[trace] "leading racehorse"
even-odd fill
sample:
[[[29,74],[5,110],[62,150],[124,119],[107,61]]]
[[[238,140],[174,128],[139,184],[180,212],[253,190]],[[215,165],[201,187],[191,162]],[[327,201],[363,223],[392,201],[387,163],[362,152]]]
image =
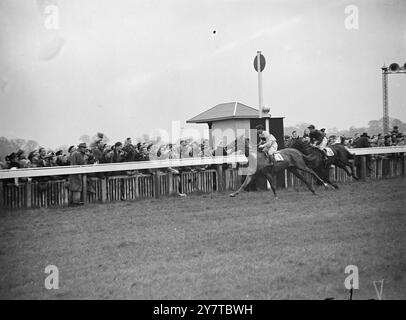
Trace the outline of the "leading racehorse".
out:
[[[298,150],[308,157],[305,159],[308,166],[313,169],[328,183],[337,189],[339,189],[337,185],[329,181],[329,169],[330,165],[334,165],[338,167],[343,169],[348,175],[353,177],[354,179],[359,180],[359,177],[355,174],[354,169],[349,160],[353,159],[353,155],[349,152],[345,146],[341,144],[335,144],[329,146],[333,153],[332,155],[326,155],[323,150],[312,146],[310,143],[301,139],[298,139],[290,146]],[[346,168],[350,167],[351,172]]]
[[[278,151],[279,154],[283,160],[275,161],[271,164],[268,159],[262,151],[252,152],[248,152],[248,162],[247,175],[245,180],[238,190],[229,195],[234,197],[246,188],[245,187],[251,182],[255,175],[264,175],[269,182],[275,197],[277,198],[276,190],[273,175],[274,175],[286,169],[291,172],[306,184],[307,188],[314,194],[316,194],[312,186],[300,172],[301,171],[309,173],[326,187],[328,186],[313,170],[306,165],[305,160],[306,156],[296,149],[288,148]],[[246,144],[250,142],[245,139],[245,150],[249,149]],[[236,141],[234,145],[238,145]]]

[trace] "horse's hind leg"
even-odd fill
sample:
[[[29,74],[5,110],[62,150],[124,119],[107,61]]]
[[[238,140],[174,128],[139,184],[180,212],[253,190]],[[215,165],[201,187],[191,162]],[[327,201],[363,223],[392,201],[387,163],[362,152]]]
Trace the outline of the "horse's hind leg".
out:
[[[272,190],[276,199],[278,198],[276,193],[276,189],[274,183],[273,184],[273,179],[272,175],[268,172],[266,173],[266,177],[270,184]]]
[[[328,186],[326,182],[319,177],[312,169],[307,167],[308,166],[305,166],[301,167],[297,167],[297,169],[299,169],[305,172],[307,172],[311,174],[313,176],[324,185],[325,188],[327,188],[327,186]]]
[[[297,168],[292,167],[287,169],[294,174],[296,176],[302,181],[306,184],[307,188],[314,194],[316,194],[310,183],[305,179],[303,175],[298,172]]]
[[[251,175],[247,175],[245,180],[238,190],[230,194],[231,197],[235,197],[237,195],[242,191],[243,191],[248,184],[252,181],[253,176]]]

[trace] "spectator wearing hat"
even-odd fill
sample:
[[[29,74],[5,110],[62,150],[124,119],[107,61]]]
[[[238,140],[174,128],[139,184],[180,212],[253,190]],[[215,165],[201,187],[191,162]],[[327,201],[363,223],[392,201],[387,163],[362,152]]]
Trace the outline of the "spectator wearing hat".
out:
[[[391,135],[388,134],[384,136],[384,145],[387,146],[391,146],[393,145]]]
[[[20,168],[27,168],[31,167],[31,163],[27,158],[24,150],[20,149],[21,150],[18,150],[16,154],[17,156],[17,161],[19,162]]]
[[[114,163],[121,162],[123,159],[123,154],[122,150],[123,146],[121,142],[116,142],[114,146],[112,146],[111,150],[106,154],[105,158],[107,163]]]
[[[398,140],[397,145],[400,146],[404,146],[405,144],[405,137],[403,134],[402,137],[401,135],[399,139],[398,137]]]
[[[85,153],[85,157],[84,157],[86,165],[87,164],[93,164],[95,163],[95,159],[91,150],[87,148],[86,148]]]
[[[81,203],[81,194],[83,186],[82,185],[82,175],[77,174],[73,175],[69,175],[69,189],[72,195],[71,202],[72,205],[78,205],[83,204],[83,200]],[[70,157],[70,165],[85,165],[85,155],[87,147],[86,143],[80,143],[77,150],[73,151]]]
[[[384,147],[385,145],[385,139],[384,137],[380,132],[377,137],[378,138],[377,142],[377,146],[380,147]]]
[[[370,146],[373,147],[377,147],[378,145],[378,137],[377,135],[373,135],[370,139]]]
[[[137,152],[136,148],[132,143],[132,141],[130,137],[127,137],[125,141],[122,149],[123,153],[123,161],[127,162],[131,162],[136,160],[136,156]]]
[[[91,147],[91,150],[94,160],[95,163],[104,163],[104,157],[103,153],[105,146],[101,139]]]
[[[47,161],[45,157],[46,157],[46,151],[44,147],[40,147],[38,150],[38,157],[36,163],[36,167],[46,167],[47,165]]]
[[[28,160],[30,161],[30,166],[33,167],[37,167],[37,166],[39,159],[39,155],[38,151],[34,150],[35,151],[30,152],[28,156]]]
[[[45,162],[45,166],[47,167],[51,167],[56,166],[56,157],[54,152],[50,151],[51,152],[48,152],[44,158]]]
[[[147,161],[149,160],[149,156],[148,147],[146,143],[142,143],[140,147],[140,153],[139,151],[138,161]]]
[[[392,135],[398,136],[400,132],[399,133],[399,129],[398,126],[394,126],[391,132]]]
[[[365,132],[353,143],[353,147],[356,148],[366,148],[370,147],[370,143],[368,134]]]
[[[299,140],[299,137],[296,130],[292,131],[290,138],[289,135],[285,145],[286,148],[291,148],[293,144]]]
[[[70,165],[70,158],[74,151],[76,151],[76,147],[73,145],[72,145],[68,148],[67,159],[67,165]]]
[[[63,150],[57,150],[55,154],[56,158],[56,165],[59,166],[66,166],[67,164],[67,156],[63,154]]]
[[[399,132],[399,130],[398,126],[394,126],[392,131],[390,132],[392,143],[392,145],[398,145],[398,143],[401,139],[403,136],[403,134]]]
[[[355,133],[353,138],[351,142],[351,146],[354,146],[356,142],[360,137],[359,133]]]
[[[9,169],[14,168],[20,168],[20,164],[18,160],[17,154],[14,152],[13,152],[7,156],[6,159],[7,165]]]

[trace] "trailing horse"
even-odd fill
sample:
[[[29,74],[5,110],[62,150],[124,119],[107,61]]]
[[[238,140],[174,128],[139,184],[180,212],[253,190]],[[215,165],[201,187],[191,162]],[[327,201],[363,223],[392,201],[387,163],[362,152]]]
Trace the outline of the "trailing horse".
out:
[[[348,175],[353,177],[354,179],[359,180],[359,177],[355,175],[354,169],[349,160],[354,158],[344,145],[340,144],[335,144],[328,147],[333,151],[333,155],[326,155],[324,151],[312,146],[309,142],[298,139],[290,146],[306,155],[305,160],[307,165],[311,168],[315,170],[324,180],[338,190],[338,186],[329,180],[329,169],[330,165],[334,165],[344,170]],[[350,167],[351,172],[349,171],[347,167]]]
[[[286,169],[291,172],[306,184],[307,188],[314,194],[316,194],[311,184],[305,178],[300,171],[309,173],[326,187],[327,185],[314,171],[306,165],[303,154],[295,149],[288,148],[277,151],[283,160],[275,161],[271,164],[268,159],[262,151],[253,152],[249,152],[248,157],[248,162],[247,175],[245,180],[238,190],[229,195],[234,197],[246,188],[253,179],[255,175],[264,175],[269,182],[275,197],[277,198],[276,190],[273,176],[278,173]]]

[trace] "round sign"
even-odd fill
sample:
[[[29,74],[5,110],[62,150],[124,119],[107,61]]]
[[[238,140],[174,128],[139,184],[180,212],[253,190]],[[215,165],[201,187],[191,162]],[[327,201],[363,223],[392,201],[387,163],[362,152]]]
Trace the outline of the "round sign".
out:
[[[260,72],[262,72],[264,70],[265,66],[266,62],[265,64],[265,58],[261,53],[260,56]],[[258,73],[258,55],[257,55],[254,60],[254,68]]]

